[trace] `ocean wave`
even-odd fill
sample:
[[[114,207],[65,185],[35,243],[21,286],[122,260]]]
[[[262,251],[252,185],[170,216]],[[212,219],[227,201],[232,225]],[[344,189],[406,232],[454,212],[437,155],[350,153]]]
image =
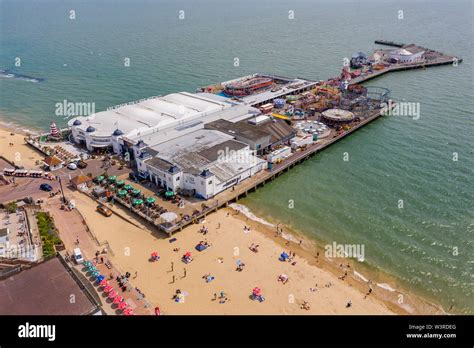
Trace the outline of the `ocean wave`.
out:
[[[19,74],[10,72],[7,70],[0,70],[0,78],[13,79],[19,80],[36,83],[41,82],[45,80],[44,78],[38,78],[26,75]]]
[[[268,226],[275,227],[275,225],[271,223],[266,220],[256,216],[249,208],[241,204],[235,203],[228,205],[233,209],[242,213],[247,217],[250,219],[260,223]]]
[[[378,283],[375,285],[379,286],[379,287],[392,292],[393,292],[397,291],[391,287],[389,287],[391,286],[385,283]]]
[[[247,207],[241,204],[235,203],[233,203],[228,206],[233,209],[242,213],[247,217],[252,220],[268,226],[276,228],[276,225],[273,224],[264,219],[257,216]],[[281,237],[284,239],[292,242],[299,243],[299,240],[293,236],[293,235],[282,232]]]

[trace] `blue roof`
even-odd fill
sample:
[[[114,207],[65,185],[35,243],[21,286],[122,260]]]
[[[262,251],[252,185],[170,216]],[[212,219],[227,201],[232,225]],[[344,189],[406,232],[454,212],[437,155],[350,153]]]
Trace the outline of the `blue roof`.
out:
[[[200,176],[205,178],[209,177],[213,175],[214,174],[210,172],[209,169],[206,169],[202,171],[200,175]]]
[[[120,129],[116,129],[113,133],[112,135],[115,136],[119,136],[124,134]]]
[[[172,167],[171,165],[168,171],[170,173],[174,174],[180,172],[180,170],[177,166],[173,165]]]

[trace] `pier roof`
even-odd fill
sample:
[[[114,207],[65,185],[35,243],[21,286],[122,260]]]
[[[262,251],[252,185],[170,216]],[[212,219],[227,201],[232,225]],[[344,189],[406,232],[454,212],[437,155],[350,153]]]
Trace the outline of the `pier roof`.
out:
[[[143,131],[162,128],[174,124],[178,124],[183,121],[217,112],[231,107],[231,104],[219,100],[207,98],[206,96],[183,92],[179,92],[160,97],[154,97],[136,102],[123,105],[87,116],[82,116],[71,119],[68,123],[69,126],[74,126],[81,130],[86,131],[87,127],[92,126],[96,129],[92,136],[111,136],[118,127],[127,137],[132,137],[138,135]],[[78,120],[82,123],[78,125]]]

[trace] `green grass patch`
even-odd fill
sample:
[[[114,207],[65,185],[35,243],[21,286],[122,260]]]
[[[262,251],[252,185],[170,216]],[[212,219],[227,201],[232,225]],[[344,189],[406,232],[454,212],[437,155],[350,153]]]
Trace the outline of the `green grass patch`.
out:
[[[43,253],[44,257],[48,257],[55,254],[55,250],[54,245],[58,245],[62,244],[62,242],[58,235],[58,232],[55,226],[52,217],[48,213],[44,212],[38,212],[36,215],[37,223],[39,230],[42,242],[43,248]]]

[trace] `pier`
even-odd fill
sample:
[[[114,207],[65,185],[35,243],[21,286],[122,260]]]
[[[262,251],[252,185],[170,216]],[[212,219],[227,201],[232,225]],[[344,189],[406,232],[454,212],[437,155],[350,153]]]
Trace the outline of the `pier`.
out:
[[[189,201],[185,210],[176,211],[173,206],[165,208],[153,201],[148,205],[144,205],[145,193],[136,203],[117,196],[115,187],[108,197],[112,199],[125,209],[131,211],[141,220],[170,235],[191,224],[199,222],[209,214],[240,199],[323,150],[383,115],[387,108],[381,107],[388,102],[390,91],[385,88],[360,85],[363,83],[390,72],[461,63],[463,59],[413,44],[406,44],[384,40],[376,40],[375,43],[399,49],[377,49],[371,57],[361,53],[352,56],[351,65],[343,68],[341,75],[324,81],[316,81],[299,78],[291,79],[273,75],[255,74],[199,88],[196,95],[180,94],[180,102],[194,105],[197,100],[208,108],[218,106],[224,108],[208,115],[198,112],[192,121],[183,120],[166,128],[156,130],[145,139],[151,141],[159,135],[161,143],[153,147],[140,140],[132,140],[120,130],[115,141],[121,137],[125,151],[134,148],[141,155],[135,158],[137,170],[153,184],[174,194],[183,188],[181,170],[194,180],[187,181],[185,197],[189,195],[205,199],[198,209],[196,202]],[[227,170],[218,167],[217,158],[209,155],[220,145],[229,147],[227,141],[238,147],[238,139],[247,146],[244,151],[254,150],[260,162],[247,167],[240,165]],[[225,173],[223,184],[216,189],[210,178],[212,166],[216,166],[217,172]],[[165,222],[160,216],[169,210],[182,217],[179,221],[175,218]],[[192,156],[185,157],[181,152],[167,150],[177,147],[177,140],[186,155],[193,154],[201,160],[195,163]],[[205,139],[214,146],[206,148],[202,143],[197,152],[195,139]],[[233,140],[222,141],[215,133],[231,134]],[[113,127],[104,120],[102,127],[112,134]],[[78,118],[70,127],[80,127],[83,123]],[[112,147],[116,153],[121,148],[120,143]],[[175,127],[172,135],[165,133],[170,127]],[[388,108],[394,108],[396,103],[388,103]],[[219,95],[215,100],[209,94]],[[207,93],[204,98],[197,93]],[[287,151],[282,156],[280,149]],[[270,155],[281,156],[270,159]],[[264,169],[263,161],[269,166]],[[227,95],[230,99],[221,101]],[[94,127],[88,132],[96,132]],[[133,133],[133,128],[127,131]]]
[[[445,65],[452,65],[460,63],[464,60],[459,57],[447,55],[443,53],[428,49],[420,46],[413,45],[407,45],[391,41],[383,40],[376,40],[375,43],[378,44],[395,47],[402,48],[409,46],[415,46],[425,51],[425,59],[421,61],[412,63],[408,63],[392,64],[386,68],[362,75],[353,79],[349,83],[350,85],[363,83],[385,74],[392,72],[416,69],[424,69],[429,67]]]
[[[385,40],[379,39],[380,40],[375,40],[375,44],[390,46],[394,47],[398,47],[400,48],[404,46],[405,44],[392,41]]]

